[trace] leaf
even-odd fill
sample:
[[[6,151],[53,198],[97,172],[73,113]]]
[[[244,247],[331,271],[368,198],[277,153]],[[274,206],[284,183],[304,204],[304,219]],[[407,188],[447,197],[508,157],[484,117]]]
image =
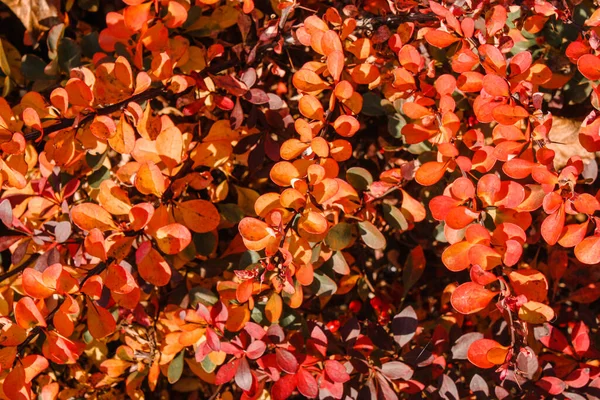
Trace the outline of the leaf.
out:
[[[410,380],[412,377],[414,372],[412,368],[406,364],[399,361],[389,361],[382,365],[381,372],[388,378],[392,380],[400,379],[405,380]]]
[[[0,204],[0,219],[5,226],[9,228],[13,228],[13,211],[12,206],[9,199],[4,199]]]
[[[578,244],[575,247],[575,255],[578,260],[584,264],[593,265],[600,263],[600,236],[594,235],[595,236],[590,236],[584,239]]]
[[[330,248],[335,251],[339,251],[344,249],[351,245],[354,241],[353,230],[353,225],[345,222],[342,222],[335,225],[328,231],[325,241]]]
[[[478,398],[483,397],[489,397],[489,387],[487,383],[484,378],[483,378],[478,374],[474,374],[469,384],[469,388]]]
[[[350,380],[350,376],[347,372],[346,368],[337,360],[326,360],[324,363],[324,369],[327,375],[333,382],[344,383]]]
[[[432,161],[424,164],[418,169],[415,175],[415,180],[420,184],[424,186],[430,186],[438,182],[444,175],[446,171],[446,163]]]
[[[317,94],[329,86],[320,78],[318,74],[311,70],[305,69],[301,69],[293,75],[292,82],[294,86],[298,90],[312,94]]]
[[[297,360],[293,353],[289,351],[282,348],[277,348],[275,353],[276,355],[276,361],[278,366],[284,371],[291,374],[296,373],[299,365]]]
[[[577,59],[577,66],[582,75],[588,79],[593,81],[600,80],[600,57],[592,54],[585,54]]]
[[[451,303],[455,310],[463,314],[472,314],[482,310],[487,307],[490,302],[498,293],[485,289],[485,287],[472,282],[468,282],[459,286],[452,292],[451,299]]]
[[[156,164],[151,161],[145,162],[147,163],[142,164],[137,173],[135,181],[135,187],[143,194],[147,195],[152,194],[158,197],[161,197],[167,188],[167,183],[165,178]]]
[[[425,40],[431,45],[440,48],[444,48],[449,46],[460,39],[447,32],[442,31],[435,29],[430,29],[425,35]]]
[[[179,253],[189,245],[192,239],[190,231],[184,226],[177,223],[173,223],[162,227],[157,230],[155,236],[158,247],[163,252],[167,254],[175,254]]]
[[[268,320],[272,323],[277,323],[281,316],[283,307],[283,303],[280,295],[274,292],[269,298],[265,306],[265,314]]]
[[[221,219],[218,209],[211,202],[200,199],[193,200],[190,200],[179,203],[175,213],[176,220],[187,227],[192,231],[198,233],[204,233],[212,231],[216,229],[220,223]]]
[[[146,281],[155,286],[164,286],[168,284],[171,278],[171,268],[159,252],[152,248],[152,243],[149,241],[145,241],[140,245],[136,251],[136,262],[139,274]]]
[[[116,229],[116,226],[110,214],[105,209],[98,205],[93,203],[84,203],[71,208],[71,218],[74,224],[84,231],[89,231],[95,228],[105,231]]]
[[[384,203],[382,206],[383,216],[386,221],[392,228],[397,229],[404,231],[408,230],[409,226],[407,221],[404,215],[397,207]]]
[[[222,365],[217,372],[214,383],[217,385],[225,384],[231,382],[236,374],[240,360],[238,359],[234,359],[226,364]]]
[[[34,31],[45,30],[51,27],[43,24],[42,21],[46,23],[59,16],[61,3],[57,0],[29,0],[25,1],[21,0],[3,0],[3,4],[7,5],[23,24],[28,31]]]
[[[38,355],[32,354],[25,357],[21,361],[25,370],[25,383],[29,383],[38,375],[49,367],[49,362],[45,357]]]
[[[295,374],[293,375],[287,375],[283,376],[272,386],[271,391],[271,395],[274,400],[285,400],[291,398],[292,395],[297,385],[297,378]]]
[[[486,369],[494,367],[497,363],[492,362],[488,357],[489,352],[495,349],[504,348],[497,341],[489,339],[480,339],[473,342],[469,347],[467,355],[469,361],[479,368]],[[502,364],[504,361],[502,359]]]
[[[454,345],[451,350],[452,354],[452,359],[457,360],[466,360],[468,357],[468,350],[471,344],[476,341],[483,338],[483,334],[478,332],[471,332],[463,335],[457,339]]]
[[[444,373],[441,378],[441,384],[439,390],[439,394],[442,399],[447,400],[456,400],[460,399],[458,394],[458,390],[454,381],[454,380]]]
[[[394,316],[392,322],[392,332],[394,336],[394,340],[400,347],[404,347],[414,336],[418,327],[418,318],[412,306],[408,306],[399,313]]]
[[[319,391],[319,386],[316,380],[313,375],[304,368],[300,368],[296,374],[297,378],[297,387],[299,392],[303,395],[308,398],[317,398]]]
[[[536,383],[536,385],[549,394],[554,396],[559,395],[566,390],[566,386],[565,382],[560,379],[556,377],[550,376],[546,376],[541,378]]]
[[[419,244],[418,246],[412,249],[406,261],[403,269],[402,280],[404,286],[403,291],[405,297],[417,281],[418,281],[422,275],[425,268],[426,262],[423,249]]]
[[[327,58],[327,66],[330,73],[336,84],[339,80],[344,68],[345,57],[343,51],[339,50],[335,50],[330,53]]]
[[[235,382],[242,390],[247,391],[251,390],[252,385],[253,377],[251,373],[247,358],[244,357],[239,360],[238,368],[235,375]]]
[[[169,383],[173,384],[177,382],[181,377],[183,372],[184,362],[184,358],[185,350],[178,353],[173,359],[170,363],[167,372],[167,376]]]
[[[183,136],[181,132],[177,127],[173,126],[161,131],[156,140],[156,146],[159,155],[164,164],[169,168],[172,169],[181,163],[182,159],[183,143]]]
[[[96,339],[102,339],[112,334],[116,329],[116,321],[110,312],[103,307],[100,306],[86,297],[87,311],[87,324],[90,334]]]
[[[369,171],[363,168],[359,167],[351,167],[346,172],[346,179],[355,189],[364,191],[368,189],[373,182],[373,178]]]
[[[386,240],[382,233],[371,222],[367,221],[361,221],[357,223],[359,228],[359,233],[364,243],[369,247],[373,249],[377,250],[385,248],[386,244]]]

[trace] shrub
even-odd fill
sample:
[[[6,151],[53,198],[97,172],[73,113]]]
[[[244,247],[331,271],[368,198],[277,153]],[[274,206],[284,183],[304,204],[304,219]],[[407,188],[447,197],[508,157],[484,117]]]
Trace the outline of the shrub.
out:
[[[0,382],[6,399],[114,397],[273,398],[367,399],[488,397],[594,399],[600,398],[598,325],[600,289],[600,199],[595,152],[600,150],[599,54],[600,14],[590,0],[559,2],[390,2],[370,0],[359,6],[338,2],[169,1],[65,2],[60,10],[50,4],[31,20],[21,4],[11,3],[13,13],[25,23],[25,42],[3,39],[0,56],[4,95],[0,102],[2,265],[0,296]]]

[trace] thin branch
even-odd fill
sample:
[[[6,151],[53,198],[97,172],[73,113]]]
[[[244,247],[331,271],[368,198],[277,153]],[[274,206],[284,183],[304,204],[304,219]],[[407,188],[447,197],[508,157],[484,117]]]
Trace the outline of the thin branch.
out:
[[[23,271],[30,265],[35,261],[36,261],[39,256],[40,255],[32,255],[26,262],[19,266],[7,272],[2,275],[0,275],[0,282],[2,282],[7,279]]]

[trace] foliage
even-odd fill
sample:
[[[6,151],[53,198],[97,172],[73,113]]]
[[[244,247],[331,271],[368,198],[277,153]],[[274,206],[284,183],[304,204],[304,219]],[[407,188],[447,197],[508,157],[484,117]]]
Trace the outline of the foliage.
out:
[[[9,400],[181,396],[200,398],[286,399],[296,395],[321,399],[474,398],[600,398],[600,216],[600,196],[595,152],[600,151],[600,10],[589,0],[502,2],[473,1],[433,2],[367,0],[359,5],[312,1],[135,0],[111,1],[82,0],[62,2],[8,2],[26,26],[24,42],[1,38],[0,65],[4,98],[0,99],[1,252],[3,272],[0,276],[0,396]],[[572,119],[579,128],[574,136],[560,127]],[[51,12],[51,21],[30,13],[34,8]]]

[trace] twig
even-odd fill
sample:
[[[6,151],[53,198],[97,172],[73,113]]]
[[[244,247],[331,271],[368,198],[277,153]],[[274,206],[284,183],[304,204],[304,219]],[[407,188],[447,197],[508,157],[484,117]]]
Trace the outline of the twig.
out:
[[[23,271],[36,260],[40,256],[38,255],[32,255],[26,262],[19,266],[7,272],[2,275],[0,275],[0,282],[1,282]]]

